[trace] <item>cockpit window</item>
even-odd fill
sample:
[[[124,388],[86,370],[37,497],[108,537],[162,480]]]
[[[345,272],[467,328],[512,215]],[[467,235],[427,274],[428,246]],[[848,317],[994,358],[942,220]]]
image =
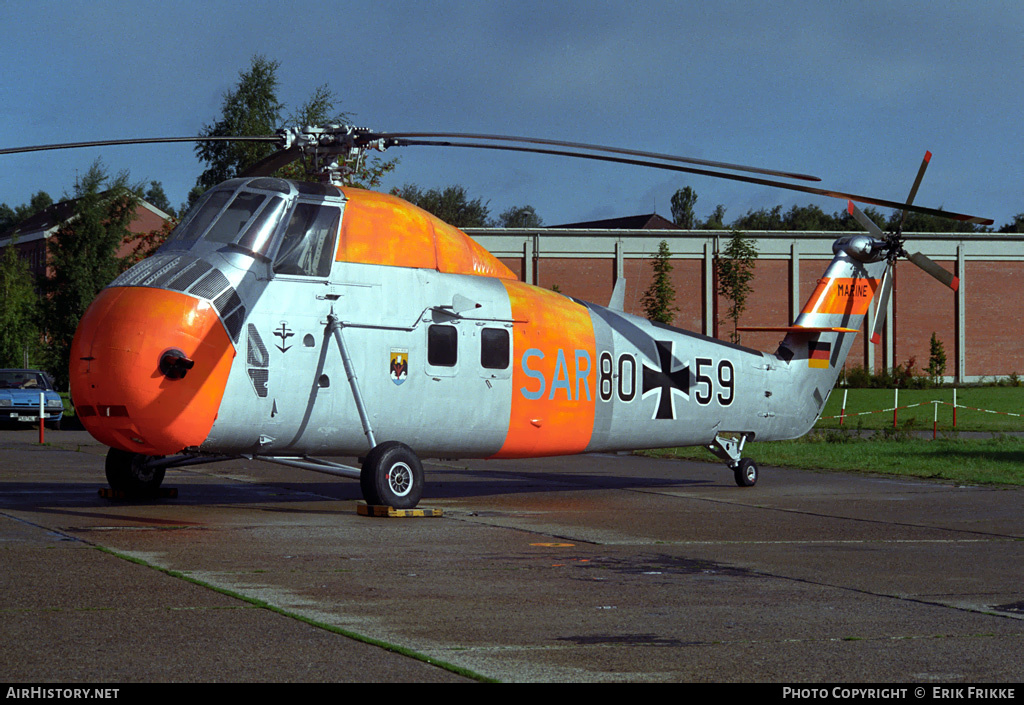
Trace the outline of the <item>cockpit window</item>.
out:
[[[209,191],[190,211],[174,231],[162,249],[188,249],[207,228],[231,198],[232,192],[224,190]]]
[[[256,254],[265,254],[286,205],[285,199],[278,197],[272,197],[238,239],[235,244]]]
[[[341,212],[338,207],[300,202],[295,208],[273,264],[274,274],[283,274],[327,277],[330,273],[332,263],[335,257],[335,240],[339,225]]]
[[[235,245],[257,255],[265,255],[275,231],[287,205],[287,200],[283,197],[247,191],[234,192],[224,189],[210,191],[185,218],[164,247],[168,249],[189,249],[199,240],[214,243]]]
[[[204,237],[205,240],[225,244],[235,242],[243,228],[248,222],[267,198],[264,194],[246,192],[239,192],[232,201],[228,208],[220,215]]]

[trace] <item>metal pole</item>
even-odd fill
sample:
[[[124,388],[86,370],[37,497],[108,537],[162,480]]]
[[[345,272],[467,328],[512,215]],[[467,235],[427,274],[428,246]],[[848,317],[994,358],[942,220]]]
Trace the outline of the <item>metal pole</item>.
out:
[[[895,388],[894,398],[893,421],[893,427],[895,430],[898,426],[897,422],[898,404],[898,387]]]
[[[333,333],[338,345],[360,419],[371,450],[377,445],[363,402],[356,375],[342,337],[341,331],[342,325],[339,319],[332,312],[328,317],[328,329]]]
[[[44,392],[40,390],[39,395],[39,443],[44,445],[45,410],[45,399]]]

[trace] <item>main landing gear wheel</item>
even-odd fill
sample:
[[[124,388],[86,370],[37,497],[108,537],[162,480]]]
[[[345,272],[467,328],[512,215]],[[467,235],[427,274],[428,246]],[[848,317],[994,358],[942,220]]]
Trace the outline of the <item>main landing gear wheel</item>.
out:
[[[734,476],[737,485],[741,487],[750,487],[756,484],[758,477],[758,468],[756,462],[749,458],[742,458],[734,469]]]
[[[165,467],[155,468],[146,466],[146,462],[156,457],[127,452],[116,448],[110,448],[106,457],[105,469],[106,477],[111,489],[131,495],[156,494],[165,476]]]
[[[375,446],[367,456],[361,470],[360,484],[365,501],[370,505],[383,505],[398,509],[411,509],[416,507],[422,495],[424,482],[424,475],[421,461],[412,449],[400,442],[388,441]]]

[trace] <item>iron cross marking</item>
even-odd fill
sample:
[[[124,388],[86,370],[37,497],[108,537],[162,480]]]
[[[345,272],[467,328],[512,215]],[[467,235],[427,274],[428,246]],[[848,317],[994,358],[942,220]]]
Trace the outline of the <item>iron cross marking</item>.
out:
[[[674,359],[673,352],[674,343],[670,341],[655,341],[657,346],[660,366],[660,370],[649,366],[645,361],[643,365],[642,398],[646,398],[650,394],[658,393],[659,399],[654,419],[675,419],[673,396],[678,393],[688,400],[690,384],[690,369],[688,365],[682,365],[676,369],[672,369]]]

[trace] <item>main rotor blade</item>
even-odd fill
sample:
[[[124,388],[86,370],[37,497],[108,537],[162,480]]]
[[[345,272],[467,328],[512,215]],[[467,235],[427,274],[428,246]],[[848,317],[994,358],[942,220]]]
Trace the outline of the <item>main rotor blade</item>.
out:
[[[988,225],[994,224],[993,220],[970,215],[917,206],[909,206],[905,203],[802,185],[754,177],[643,160],[533,147],[464,143],[447,141],[414,140],[398,139],[394,146],[440,146],[526,152],[613,162],[680,172],[725,179],[779,188],[895,209],[907,208],[916,212],[975,224]]]
[[[267,176],[296,160],[301,156],[302,150],[297,145],[290,148],[279,150],[271,154],[245,169],[239,175],[240,177]]]
[[[877,299],[870,337],[871,344],[879,344],[881,341],[881,330],[887,315],[887,309],[892,287],[893,265],[889,264],[884,271]]]
[[[466,139],[517,142],[598,151],[712,167],[738,171],[743,171],[778,177],[820,182],[820,178],[812,175],[761,168],[679,156],[598,145],[536,138],[482,134],[431,132],[404,132],[400,133],[374,133],[373,138],[423,138]]]
[[[955,276],[921,253],[918,252],[908,256],[909,260],[928,274],[953,290],[957,291],[959,284],[959,279]]]
[[[123,145],[192,142],[242,141],[255,142],[280,142],[280,137],[274,136],[225,137],[184,137],[162,138],[140,138],[113,140],[52,144],[4,149],[0,150],[0,155],[23,153],[52,150]]]

